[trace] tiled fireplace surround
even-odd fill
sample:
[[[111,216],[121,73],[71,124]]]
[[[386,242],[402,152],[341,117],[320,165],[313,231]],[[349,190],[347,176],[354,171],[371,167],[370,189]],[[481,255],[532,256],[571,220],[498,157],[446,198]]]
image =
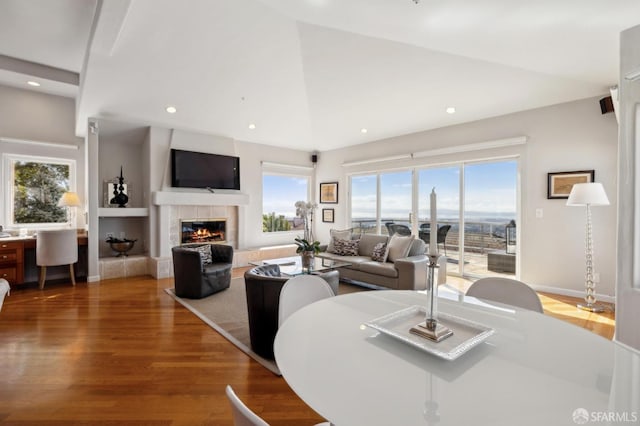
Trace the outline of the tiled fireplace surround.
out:
[[[236,248],[238,235],[238,206],[176,205],[160,207],[168,209],[169,219],[169,227],[164,231],[169,233],[169,247],[180,245],[181,241],[180,232],[180,224],[182,219],[226,219],[226,243]],[[164,256],[157,258],[152,258],[142,255],[134,255],[126,257],[109,258],[100,261],[100,273],[101,279],[120,278],[149,274],[156,278],[165,278],[173,276],[173,268],[169,250],[169,256]]]
[[[181,244],[181,221],[193,219],[226,219],[226,240],[225,244],[232,245],[235,250],[238,246],[238,206],[204,205],[171,205],[160,207],[167,210],[168,214],[168,229],[164,232],[168,232],[168,246],[173,247]],[[149,259],[149,274],[156,278],[165,278],[173,276],[173,266],[169,248],[168,253],[162,257]]]
[[[227,244],[234,246],[234,254],[233,267],[249,266],[249,262],[273,258],[287,257],[295,255],[295,245],[291,244],[268,247],[255,247],[238,250],[238,233],[239,223],[237,206],[205,206],[182,205],[178,206],[170,206],[169,220],[169,241],[171,247],[180,244],[180,220],[197,218],[202,219],[226,219]],[[157,259],[150,259],[149,273],[156,278],[173,277],[173,268],[171,258],[162,257]]]
[[[160,239],[160,243],[164,250],[159,257],[135,256],[116,258],[111,259],[107,262],[101,262],[100,269],[101,279],[125,277],[148,274],[156,278],[168,278],[173,276],[173,269],[170,248],[179,245],[181,240],[181,220],[194,219],[226,219],[226,243],[234,247],[234,267],[246,266],[252,261],[291,256],[295,255],[295,244],[263,248],[248,248],[238,251],[238,234],[239,222],[238,206],[232,205],[164,205],[160,206],[159,228],[166,232]]]
[[[237,242],[238,232],[238,210],[237,206],[170,206],[170,219],[169,240],[172,247],[181,244],[181,229],[180,225],[183,220],[199,219],[203,220],[212,219],[226,219],[226,244],[232,245],[236,249],[238,246]]]

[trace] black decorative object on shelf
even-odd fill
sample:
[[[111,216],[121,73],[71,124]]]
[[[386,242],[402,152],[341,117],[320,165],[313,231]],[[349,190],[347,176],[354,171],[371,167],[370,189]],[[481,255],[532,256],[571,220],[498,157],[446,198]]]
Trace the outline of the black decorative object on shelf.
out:
[[[127,252],[133,248],[135,243],[138,239],[132,239],[134,240],[123,238],[125,239],[120,239],[109,237],[106,241],[110,246],[113,251],[118,253],[116,257],[128,256]]]
[[[119,184],[113,183],[113,191],[114,197],[110,200],[110,204],[117,204],[119,208],[124,208],[128,202],[128,196],[124,192],[124,182],[122,166],[121,168],[119,180]]]

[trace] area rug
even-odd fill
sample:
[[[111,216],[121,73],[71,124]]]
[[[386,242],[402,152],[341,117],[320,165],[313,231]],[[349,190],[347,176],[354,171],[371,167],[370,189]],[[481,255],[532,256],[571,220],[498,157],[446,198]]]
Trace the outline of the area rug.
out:
[[[225,290],[202,299],[192,299],[180,298],[175,295],[173,288],[168,288],[164,291],[193,313],[204,322],[218,332],[242,351],[276,375],[281,375],[275,362],[262,357],[251,350],[250,343],[245,287],[243,278],[233,278],[229,288]],[[339,294],[343,294],[365,290],[364,288],[340,282]]]

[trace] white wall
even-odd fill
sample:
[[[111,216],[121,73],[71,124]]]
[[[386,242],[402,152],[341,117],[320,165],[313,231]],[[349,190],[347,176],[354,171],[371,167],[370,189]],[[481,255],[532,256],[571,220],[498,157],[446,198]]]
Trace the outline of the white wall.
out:
[[[108,138],[101,135],[99,149],[100,166],[98,171],[102,194],[100,207],[109,207],[104,203],[105,197],[105,181],[112,181],[120,175],[121,166],[124,179],[128,186],[127,190],[128,200],[127,207],[144,207],[146,200],[146,189],[144,186],[145,169],[142,156],[143,154],[141,147],[143,141],[131,141]],[[113,197],[113,189],[110,184],[109,189],[106,195],[108,200]]]
[[[340,229],[349,227],[348,212],[348,173],[366,171],[441,164],[454,161],[496,158],[507,155],[520,155],[522,181],[520,231],[520,279],[539,289],[549,289],[581,297],[584,293],[585,261],[584,257],[585,211],[581,208],[565,206],[566,200],[547,200],[547,172],[595,169],[596,181],[603,182],[612,206],[593,208],[596,271],[600,273],[601,281],[596,289],[599,294],[612,297],[615,293],[615,246],[617,174],[617,125],[614,114],[601,115],[597,98],[587,99],[434,130],[406,135],[320,154],[316,176],[317,182],[339,181],[339,205],[320,205],[335,208],[336,222],[332,224],[316,223],[316,236],[324,242],[328,242],[330,228]],[[525,135],[529,138],[525,146],[462,153],[411,160],[404,160],[345,168],[341,163],[501,139]],[[543,209],[543,218],[537,220],[534,213],[537,208]]]
[[[640,25],[624,31],[621,35],[620,93],[620,142],[620,173],[618,231],[618,255],[616,283],[616,339],[640,350],[640,332],[638,326],[640,322],[640,214],[639,206],[640,172],[638,168],[640,158],[640,80],[630,81],[625,78],[628,73],[640,70],[640,51],[638,47],[640,40]]]
[[[85,163],[84,142],[82,138],[77,138],[74,133],[75,125],[75,104],[73,99],[59,96],[47,95],[33,91],[4,86],[0,86],[0,139],[4,138],[51,143],[55,145],[31,144],[0,141],[0,159],[5,153],[74,159],[76,163],[76,190],[81,198],[82,202],[86,204],[85,175]],[[78,208],[77,221],[77,228],[85,227],[84,208]],[[3,183],[0,189],[0,202],[4,207],[4,199],[6,186],[4,180],[4,171],[2,170]],[[0,226],[6,223],[5,208],[0,208]],[[55,147],[56,143],[62,147]]]
[[[166,169],[169,163],[169,149],[172,130],[156,127],[155,126],[150,128],[148,141],[145,141],[145,151],[148,151],[149,163],[148,189],[150,193],[164,188]],[[150,256],[155,257],[160,256],[161,250],[161,236],[159,233],[162,228],[168,231],[169,223],[161,224],[160,208],[154,205],[149,202],[149,226],[150,230],[149,243],[149,248]]]
[[[75,101],[71,98],[49,95],[30,90],[26,90],[0,85],[0,129],[2,137],[8,137],[65,144],[81,144],[84,140],[75,136]]]
[[[303,166],[311,166],[311,152],[274,147],[259,144],[237,141],[236,145],[237,153],[241,159],[241,185],[242,191],[250,195],[249,204],[239,208],[239,248],[246,248],[285,244],[293,244],[295,237],[300,236],[300,231],[270,233],[262,233],[262,161],[283,164]],[[310,182],[311,188],[315,188],[315,182],[312,175]]]
[[[216,154],[237,156],[234,139],[216,135],[210,135],[175,129],[165,129],[158,127],[152,127],[153,131],[151,135],[151,143],[154,149],[153,158],[154,168],[151,172],[151,179],[152,191],[201,192],[206,192],[206,189],[175,188],[171,188],[171,176],[170,153],[170,149],[177,149]]]
[[[240,141],[216,135],[208,135],[179,130],[166,129],[158,127],[151,127],[149,141],[150,173],[149,177],[150,191],[168,191],[202,193],[207,191],[203,189],[172,188],[169,151],[173,148],[227,155],[240,156],[241,187],[240,192],[249,195],[249,203],[238,207],[238,249],[283,244],[292,244],[297,233],[262,233],[262,161],[275,162],[296,165],[311,166],[310,152],[275,147]],[[166,233],[169,228],[168,215],[161,212],[166,207],[150,205],[151,252],[151,256],[163,256],[168,252],[166,247],[161,247],[162,243],[159,238],[153,238],[153,230]],[[234,192],[221,190],[216,192]]]

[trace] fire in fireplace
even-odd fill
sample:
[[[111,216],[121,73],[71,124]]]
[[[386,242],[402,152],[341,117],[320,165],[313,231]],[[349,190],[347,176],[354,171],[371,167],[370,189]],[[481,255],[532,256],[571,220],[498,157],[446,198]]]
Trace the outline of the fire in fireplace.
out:
[[[193,243],[222,242],[226,242],[226,219],[194,219],[192,220],[181,220],[181,244]]]

